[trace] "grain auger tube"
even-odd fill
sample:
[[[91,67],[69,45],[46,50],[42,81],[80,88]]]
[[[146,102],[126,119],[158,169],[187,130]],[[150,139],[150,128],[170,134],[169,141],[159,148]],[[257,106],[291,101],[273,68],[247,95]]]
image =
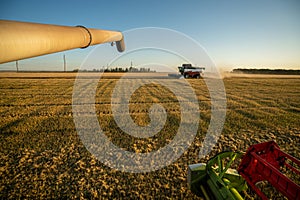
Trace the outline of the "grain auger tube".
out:
[[[125,50],[124,38],[122,33],[117,31],[102,30],[83,27],[85,26],[74,26],[76,27],[43,24],[23,22],[4,20],[0,20],[0,64],[12,61],[39,56],[52,53],[79,48],[85,48],[93,45],[105,43],[115,43],[119,52],[121,52]]]

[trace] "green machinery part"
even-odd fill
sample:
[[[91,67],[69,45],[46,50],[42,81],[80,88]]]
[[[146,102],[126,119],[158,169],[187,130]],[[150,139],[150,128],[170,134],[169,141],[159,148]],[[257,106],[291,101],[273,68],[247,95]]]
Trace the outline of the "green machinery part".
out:
[[[239,200],[244,199],[241,193],[247,190],[247,184],[245,180],[238,174],[237,170],[229,168],[236,159],[240,158],[244,154],[237,152],[223,152],[218,154],[209,160],[207,164],[203,163],[195,164],[189,166],[188,173],[188,186],[196,195],[204,197],[206,199],[215,199],[219,200],[226,199]]]

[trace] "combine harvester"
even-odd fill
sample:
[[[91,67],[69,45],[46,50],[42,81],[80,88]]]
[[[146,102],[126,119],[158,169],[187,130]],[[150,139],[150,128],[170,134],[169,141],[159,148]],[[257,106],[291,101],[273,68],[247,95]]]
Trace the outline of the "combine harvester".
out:
[[[281,151],[276,143],[271,142],[252,145],[248,150],[245,155],[233,152],[224,152],[217,155],[205,163],[190,165],[188,171],[188,183],[189,187],[194,193],[207,199],[245,199],[248,184],[256,194],[264,200],[267,199],[266,195],[256,186],[256,182],[267,181],[280,192],[289,199],[300,200],[300,186],[283,174],[284,170],[293,176],[298,176],[299,182],[300,170],[299,171],[300,161],[293,157]],[[86,28],[82,26],[73,27],[22,22],[4,20],[0,20],[0,64],[13,61],[78,48],[85,48],[92,45],[106,43],[116,43],[118,51],[122,52],[125,48],[122,32]],[[184,64],[179,68],[180,74],[186,78],[201,78],[204,68],[200,68],[194,67],[190,64]],[[242,158],[237,171],[230,168],[238,158]]]
[[[274,187],[274,188],[288,199],[293,200],[300,200],[300,186],[298,185],[300,180],[300,173],[299,169],[300,165],[300,161],[288,154],[280,150],[279,146],[274,141],[251,145],[245,154],[234,152],[223,152],[210,159],[206,164],[204,163],[189,165],[188,172],[188,185],[192,192],[207,199],[225,200],[231,200],[254,199],[247,192],[248,185],[261,199],[265,200],[269,199],[266,195],[256,184],[262,181],[266,181]],[[242,159],[237,170],[229,168],[237,163],[238,159]],[[298,182],[298,184],[292,181],[291,177]]]
[[[203,67],[194,67],[190,64],[181,64],[183,65],[178,67],[178,68],[181,75],[185,78],[198,78],[198,79],[203,76],[203,71],[206,69]]]

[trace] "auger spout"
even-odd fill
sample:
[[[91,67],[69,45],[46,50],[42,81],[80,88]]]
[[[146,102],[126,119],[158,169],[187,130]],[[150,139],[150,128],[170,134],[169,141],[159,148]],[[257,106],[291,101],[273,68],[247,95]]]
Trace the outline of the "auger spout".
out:
[[[118,31],[101,30],[99,29],[87,28],[83,26],[63,26],[23,22],[4,20],[0,20],[0,63],[4,63],[17,60],[34,57],[77,48],[85,48],[93,45],[105,43],[111,43],[115,42],[119,53],[125,50],[124,38],[122,33]]]

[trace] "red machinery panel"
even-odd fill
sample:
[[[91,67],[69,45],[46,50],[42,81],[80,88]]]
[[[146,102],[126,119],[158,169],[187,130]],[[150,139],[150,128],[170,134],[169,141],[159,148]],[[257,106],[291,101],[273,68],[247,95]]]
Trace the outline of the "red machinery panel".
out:
[[[300,161],[288,154],[280,150],[279,146],[275,142],[271,141],[250,146],[243,158],[238,170],[240,174],[248,183],[253,190],[263,199],[268,199],[265,195],[255,184],[260,181],[267,181],[280,192],[284,195],[289,199],[300,200],[300,186],[298,185],[289,178],[285,176],[281,169],[285,168],[291,174],[298,177],[299,181],[300,170],[299,172]]]

